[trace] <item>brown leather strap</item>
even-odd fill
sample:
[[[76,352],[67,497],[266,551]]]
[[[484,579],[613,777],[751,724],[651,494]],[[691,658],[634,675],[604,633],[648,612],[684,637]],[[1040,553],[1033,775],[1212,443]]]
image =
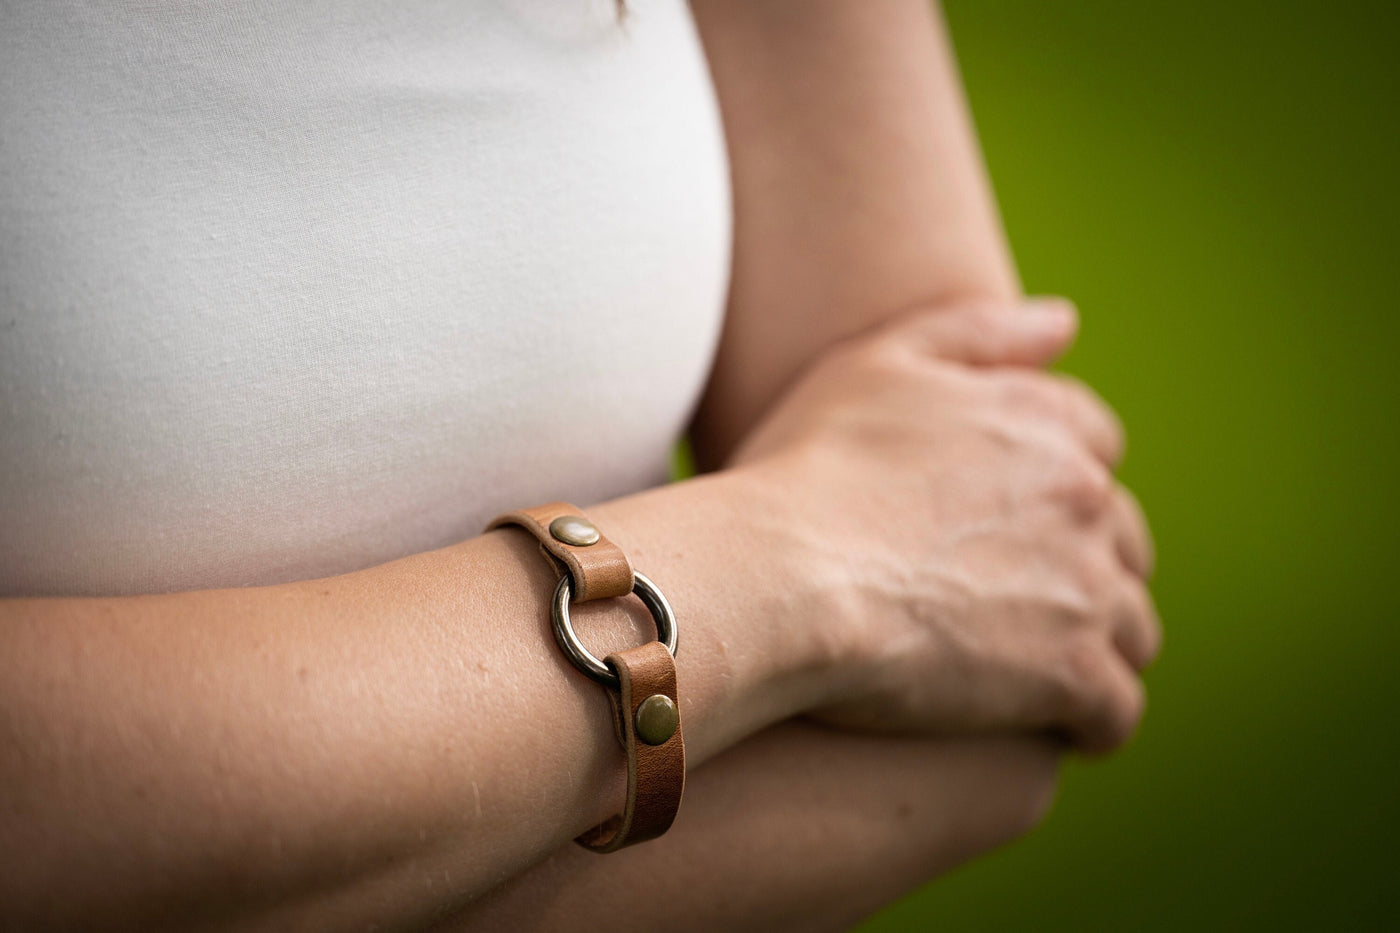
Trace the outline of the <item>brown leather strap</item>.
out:
[[[626,801],[622,812],[577,838],[579,844],[595,852],[605,853],[662,835],[671,826],[679,807],[684,788],[685,772],[684,742],[678,716],[676,669],[670,652],[657,640],[638,647],[609,655],[606,660],[618,675],[621,687],[617,695],[611,694],[619,735],[627,756],[628,781]],[[657,695],[664,696],[677,705],[677,722],[674,733],[660,744],[652,745],[638,737],[637,713],[643,702]]]
[[[596,542],[586,545],[569,544],[555,537],[550,531],[550,525],[556,519],[569,516],[584,518],[583,511],[567,502],[552,502],[541,506],[504,513],[491,521],[487,531],[510,523],[520,525],[537,538],[546,554],[562,563],[572,577],[574,601],[579,602],[625,595],[633,590],[633,569],[620,548],[601,534]]]
[[[608,693],[613,707],[615,732],[627,756],[627,794],[622,812],[575,839],[591,851],[605,853],[664,834],[674,820],[683,793],[685,774],[684,742],[679,717],[676,669],[672,654],[660,640],[608,655],[605,661],[618,678],[619,690]],[[543,552],[572,577],[574,602],[627,595],[634,589],[634,571],[621,549],[600,534],[592,544],[570,543],[550,532],[551,522],[570,515],[583,520],[589,533],[596,530],[579,509],[566,502],[557,502],[501,514],[487,526],[487,531],[510,523],[521,526],[537,538]],[[657,719],[649,715],[639,735],[638,710],[648,703],[648,714],[660,713],[665,726],[657,732]],[[664,735],[673,723],[674,731]]]

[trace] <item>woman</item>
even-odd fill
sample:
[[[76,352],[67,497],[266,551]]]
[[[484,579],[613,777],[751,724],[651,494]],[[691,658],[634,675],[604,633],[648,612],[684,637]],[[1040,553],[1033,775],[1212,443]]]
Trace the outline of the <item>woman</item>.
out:
[[[4,12],[4,345],[0,709],[4,712],[1,898],[7,927],[522,929],[605,923],[624,929],[839,929],[947,867],[1029,829],[1047,806],[1061,747],[1103,752],[1127,739],[1142,709],[1138,671],[1154,656],[1159,635],[1145,587],[1151,543],[1130,496],[1110,478],[1123,442],[1112,413],[1086,389],[1038,370],[1072,339],[1073,313],[1060,302],[1021,303],[941,32],[920,0],[630,1],[621,13],[577,0],[480,5],[264,2],[239,7],[46,5]],[[568,841],[617,810],[623,770],[604,695],[556,650],[546,624],[553,573],[518,529],[480,530],[493,514],[558,498],[574,499],[669,597],[684,633],[676,661],[690,775],[679,821],[663,838],[601,857]],[[650,619],[615,602],[575,613],[595,654],[653,638]],[[702,476],[665,486],[665,453],[687,420]]]

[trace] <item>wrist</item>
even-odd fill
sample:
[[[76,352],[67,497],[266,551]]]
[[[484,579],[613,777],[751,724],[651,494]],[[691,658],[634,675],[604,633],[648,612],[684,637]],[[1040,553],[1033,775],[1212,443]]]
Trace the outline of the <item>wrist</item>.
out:
[[[764,471],[745,469],[708,474],[590,507],[587,511],[642,571],[664,591],[679,620],[680,642],[676,660],[682,684],[682,709],[692,761],[698,762],[771,724],[830,702],[834,694],[836,642],[815,617],[817,600],[796,552],[788,550],[799,536],[784,518],[782,505]]]

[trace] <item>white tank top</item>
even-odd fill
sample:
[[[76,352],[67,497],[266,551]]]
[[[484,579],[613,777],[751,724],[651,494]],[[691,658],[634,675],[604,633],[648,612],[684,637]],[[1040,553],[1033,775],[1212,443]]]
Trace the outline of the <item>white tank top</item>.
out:
[[[723,141],[706,65],[684,0],[631,0],[621,23],[611,0],[151,0],[104,3],[47,0],[0,6],[0,595],[117,594],[273,583],[349,571],[474,536],[495,512],[563,497],[585,505],[666,481],[669,453],[698,399],[722,324],[731,216]]]

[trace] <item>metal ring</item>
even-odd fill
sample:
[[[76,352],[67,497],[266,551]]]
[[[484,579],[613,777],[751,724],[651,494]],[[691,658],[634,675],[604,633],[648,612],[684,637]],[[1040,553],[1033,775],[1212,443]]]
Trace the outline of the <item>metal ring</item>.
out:
[[[614,671],[581,644],[573,628],[569,614],[569,606],[572,600],[572,576],[566,571],[561,577],[554,593],[552,608],[552,627],[559,647],[581,672],[598,682],[613,689],[620,689],[620,683]],[[668,602],[658,588],[641,573],[635,571],[633,591],[651,611],[657,630],[657,637],[674,657],[677,651],[677,627],[674,614]]]

